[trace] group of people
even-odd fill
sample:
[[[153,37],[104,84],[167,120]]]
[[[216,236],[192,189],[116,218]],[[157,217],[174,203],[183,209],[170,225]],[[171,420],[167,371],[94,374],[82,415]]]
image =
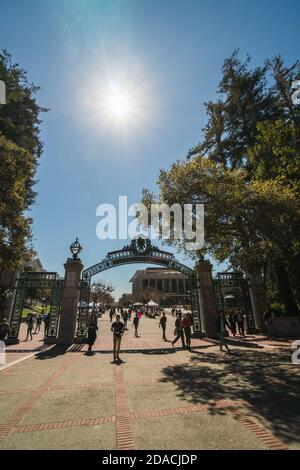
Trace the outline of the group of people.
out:
[[[37,334],[40,333],[42,323],[44,320],[44,335],[46,336],[48,335],[49,325],[49,315],[45,314],[43,312],[39,314],[38,314],[36,318],[36,323],[34,320],[34,316],[32,313],[28,314],[27,319],[26,317],[27,332],[25,341],[28,341],[30,335],[30,337],[31,341],[33,338],[33,334]],[[35,330],[34,327],[34,322],[35,324]]]
[[[229,329],[231,330],[233,336],[236,336],[238,330],[238,332],[239,336],[245,336],[245,329],[244,324],[245,318],[240,308],[236,311],[230,312],[228,318]]]
[[[191,339],[192,331],[191,333],[192,321],[192,316],[190,312],[187,313],[182,316],[182,312],[179,312],[176,317],[174,333],[175,338],[172,342],[173,348],[175,344],[180,338],[183,348],[187,347],[187,349],[191,349]],[[167,318],[165,312],[163,312],[159,322],[159,327],[161,327],[163,334],[163,340],[167,342],[166,334],[166,330]]]
[[[34,314],[30,313],[27,315],[26,322],[27,328],[26,333],[26,337],[25,341],[28,341],[29,337],[33,341],[33,334],[37,334],[40,333],[42,323],[44,320],[45,332],[45,336],[47,336],[49,328],[49,316],[42,313],[37,315],[36,322],[34,318]],[[0,340],[3,341],[9,336],[10,332],[10,326],[6,317],[0,324]]]
[[[113,334],[113,363],[117,363],[122,362],[119,355],[120,351],[122,337],[127,328],[128,319],[130,321],[133,313],[133,317],[132,325],[134,328],[134,336],[139,337],[138,329],[143,313],[137,309],[134,311],[130,309],[128,310],[123,310],[119,313],[116,313],[115,309],[111,308],[109,312],[111,327],[111,331]],[[191,348],[191,337],[192,317],[191,313],[187,313],[184,315],[180,312],[177,316],[175,323],[174,338],[172,342],[173,347],[178,340],[181,339],[182,347],[189,349]],[[96,314],[92,312],[90,316],[87,336],[88,354],[92,353],[92,348],[97,337],[98,325],[98,318]],[[159,326],[162,330],[163,336],[163,340],[167,342],[166,333],[167,319],[165,311],[163,312],[159,321]],[[115,321],[112,320],[115,315]]]

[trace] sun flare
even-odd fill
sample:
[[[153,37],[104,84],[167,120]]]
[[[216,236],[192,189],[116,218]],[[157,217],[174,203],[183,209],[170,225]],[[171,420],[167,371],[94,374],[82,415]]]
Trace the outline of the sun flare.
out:
[[[119,82],[111,82],[108,88],[107,93],[105,104],[106,109],[110,116],[116,119],[124,120],[130,117],[134,110],[134,104],[132,98],[121,86]]]

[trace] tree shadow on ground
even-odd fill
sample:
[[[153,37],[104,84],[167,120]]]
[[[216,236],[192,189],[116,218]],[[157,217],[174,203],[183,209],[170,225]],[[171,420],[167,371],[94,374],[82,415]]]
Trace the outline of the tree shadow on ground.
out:
[[[217,352],[206,352],[202,354],[194,351],[188,363],[171,366],[163,369],[163,377],[160,382],[176,384],[179,398],[187,400],[194,404],[208,404],[210,414],[225,414],[227,409],[214,406],[213,402],[218,400],[243,401],[243,403],[237,403],[237,407],[255,417],[286,443],[296,442],[300,445],[300,366],[291,364],[291,353],[287,350],[283,351],[239,350],[235,349],[231,354],[221,354]]]

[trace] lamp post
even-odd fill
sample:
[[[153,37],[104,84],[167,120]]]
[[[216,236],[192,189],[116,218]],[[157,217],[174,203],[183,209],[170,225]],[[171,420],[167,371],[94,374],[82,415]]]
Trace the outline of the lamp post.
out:
[[[82,250],[82,248],[78,240],[78,236],[75,241],[70,246],[70,250],[72,254],[73,258],[73,260],[79,260],[78,256],[79,254]]]

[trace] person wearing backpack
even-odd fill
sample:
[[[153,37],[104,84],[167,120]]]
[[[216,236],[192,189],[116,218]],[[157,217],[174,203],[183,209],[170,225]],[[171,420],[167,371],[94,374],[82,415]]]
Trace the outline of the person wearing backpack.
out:
[[[138,329],[140,318],[138,313],[136,313],[134,319],[133,318],[133,322],[132,326],[133,325],[135,329],[135,333],[134,333],[136,337],[139,337],[138,333]]]
[[[188,351],[189,350],[191,349],[191,327],[192,323],[191,319],[191,315],[192,314],[188,313],[184,315],[182,322],[184,330],[185,338]]]
[[[163,312],[159,322],[159,327],[163,328],[162,329],[163,334],[163,338],[161,338],[165,341],[167,341],[166,336],[166,328],[167,318],[165,312]]]
[[[90,320],[88,330],[87,343],[89,347],[88,348],[88,353],[91,353],[92,351],[92,347],[96,341],[98,328],[97,319],[97,314],[92,314]]]
[[[179,340],[177,339],[181,339],[183,349],[184,348],[185,348],[184,329],[183,323],[182,320],[182,316],[181,312],[177,314],[177,317],[175,322],[175,326],[174,335],[176,335],[176,338],[172,341],[172,345],[174,348],[174,344]]]
[[[40,331],[41,326],[42,322],[42,315],[40,314],[38,314],[36,322],[36,327],[34,333],[34,334],[38,334]]]
[[[32,331],[34,324],[33,314],[28,314],[26,321],[27,327],[27,334],[25,342],[26,341],[27,341],[30,334],[31,340],[33,339],[32,335]]]
[[[223,351],[223,346],[225,346],[227,353],[228,351],[229,354],[230,350],[227,343],[226,336],[227,331],[226,328],[230,329],[230,326],[225,317],[223,312],[219,310],[218,315],[218,316],[216,320],[216,328],[220,343],[219,342],[219,347],[220,351]]]
[[[0,324],[0,340],[3,341],[4,341],[10,332],[10,328],[9,324],[7,320],[7,318],[4,318],[2,322]]]

